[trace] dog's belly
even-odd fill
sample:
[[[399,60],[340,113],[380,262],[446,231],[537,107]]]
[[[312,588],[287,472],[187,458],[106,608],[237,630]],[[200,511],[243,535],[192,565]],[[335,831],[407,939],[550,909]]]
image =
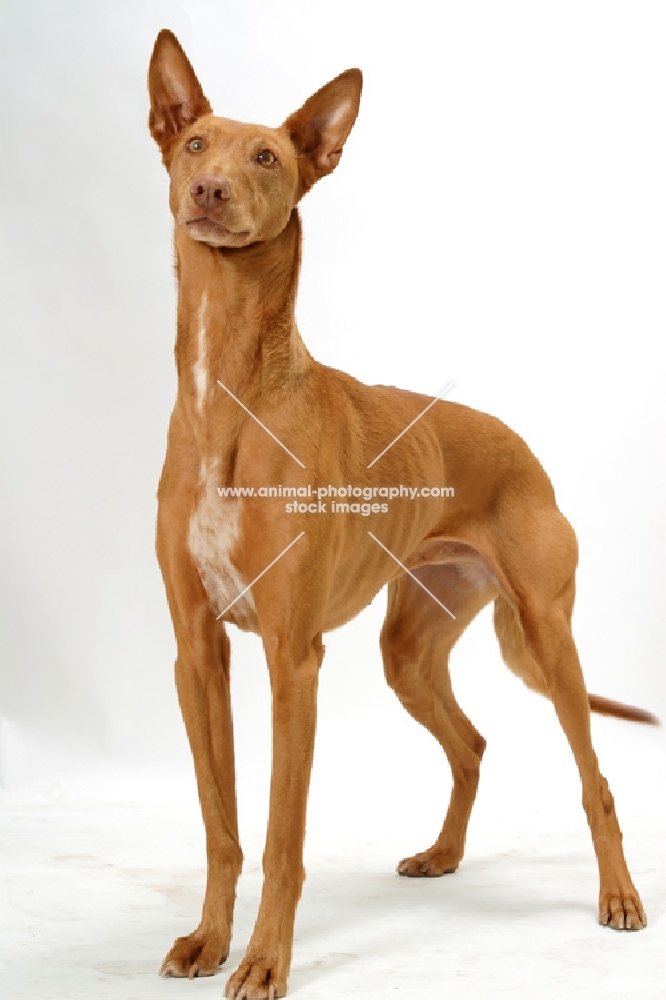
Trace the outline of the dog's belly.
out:
[[[256,610],[250,589],[243,594],[249,581],[245,581],[232,560],[232,554],[238,541],[240,526],[240,501],[220,498],[211,480],[205,483],[203,493],[190,519],[188,535],[188,546],[209,600],[216,614],[247,629],[256,618]]]

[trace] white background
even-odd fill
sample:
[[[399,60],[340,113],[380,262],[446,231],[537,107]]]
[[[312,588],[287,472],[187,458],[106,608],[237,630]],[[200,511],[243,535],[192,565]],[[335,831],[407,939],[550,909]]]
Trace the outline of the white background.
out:
[[[314,356],[361,378],[435,394],[454,377],[452,398],[501,417],[527,440],[552,477],[560,505],[578,532],[581,551],[575,630],[590,690],[666,714],[663,343],[665,325],[666,15],[662,3],[624,2],[307,3],[117,0],[112,4],[5,0],[0,9],[0,64],[4,135],[0,152],[2,341],[3,649],[0,667],[0,784],[7,802],[181,801],[196,814],[190,761],[173,689],[171,627],[153,550],[154,498],[175,382],[172,354],[175,297],[166,175],[147,131],[146,69],[155,34],[166,25],[177,33],[217,113],[276,126],[322,84],[348,66],[360,65],[366,77],[361,112],[338,169],[303,200],[304,256],[298,311],[300,331]],[[428,846],[440,825],[449,779],[438,748],[404,713],[383,683],[377,640],[384,602],[382,595],[357,621],[327,639],[309,826],[310,845],[389,841],[404,827],[401,853]],[[454,682],[463,707],[490,742],[471,834],[585,828],[576,774],[551,706],[528,693],[502,666],[486,612],[453,653]],[[233,679],[242,827],[251,841],[265,822],[271,722],[260,640],[233,633]],[[662,733],[596,719],[595,740],[631,843],[664,826]]]

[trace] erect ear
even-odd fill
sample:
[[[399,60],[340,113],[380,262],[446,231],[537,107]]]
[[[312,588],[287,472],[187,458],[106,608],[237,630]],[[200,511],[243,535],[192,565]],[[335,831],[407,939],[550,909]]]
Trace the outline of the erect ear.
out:
[[[302,107],[285,121],[283,127],[288,133],[299,155],[299,198],[320,178],[333,171],[339,161],[344,144],[358,115],[362,85],[362,75],[360,69],[349,69],[324,86],[306,101]]]
[[[148,87],[151,106],[148,123],[151,134],[164,153],[169,141],[183,129],[202,115],[210,113],[212,109],[178,40],[171,31],[164,29],[157,36],[150,62],[148,76]]]

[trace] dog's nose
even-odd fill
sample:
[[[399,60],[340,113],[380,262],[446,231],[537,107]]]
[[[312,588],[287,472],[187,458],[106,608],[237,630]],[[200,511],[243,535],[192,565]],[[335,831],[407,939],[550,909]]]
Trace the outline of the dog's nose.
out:
[[[226,177],[203,174],[194,179],[190,189],[191,196],[195,203],[203,208],[210,208],[225,202],[231,198],[231,187]]]

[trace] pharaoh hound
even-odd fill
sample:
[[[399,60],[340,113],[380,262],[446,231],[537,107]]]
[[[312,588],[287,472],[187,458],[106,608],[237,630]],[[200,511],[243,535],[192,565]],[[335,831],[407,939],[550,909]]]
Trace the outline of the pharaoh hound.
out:
[[[438,739],[452,768],[453,788],[441,831],[432,847],[400,862],[398,873],[415,878],[454,872],[461,860],[485,742],[455,701],[448,670],[449,653],[464,629],[488,602],[494,602],[494,622],[503,659],[528,687],[551,700],[576,760],[600,876],[599,921],[618,930],[640,930],[647,919],[626,864],[613,799],[598,765],[590,734],[590,710],[644,722],[656,722],[649,714],[587,693],[571,630],[577,546],[573,530],[557,506],[550,480],[523,440],[497,419],[464,406],[388,386],[369,386],[312,359],[294,322],[301,247],[298,203],[316,181],[335,170],[359,108],[362,76],[353,68],[324,85],[277,129],[216,117],[178,40],[166,29],[158,35],[149,68],[150,128],[169,174],[178,288],[176,356],[178,387],[158,495],[157,549],[177,641],[176,686],[194,762],[206,835],[207,882],[200,924],[194,932],[176,940],[161,966],[164,977],[213,976],[229,954],[236,885],[243,861],[237,825],[228,625],[255,632],[263,642],[272,692],[272,768],[263,886],[257,920],[244,958],[225,986],[228,999],[282,997],[287,989],[296,909],[304,878],[302,860],[308,788],[313,756],[318,676],[324,652],[322,635],[354,618],[388,583],[388,611],[379,637],[387,681],[409,713]],[[321,497],[321,484],[336,484],[369,502],[342,504]],[[417,498],[406,502],[385,484],[398,484]],[[248,484],[281,487],[249,495]]]

